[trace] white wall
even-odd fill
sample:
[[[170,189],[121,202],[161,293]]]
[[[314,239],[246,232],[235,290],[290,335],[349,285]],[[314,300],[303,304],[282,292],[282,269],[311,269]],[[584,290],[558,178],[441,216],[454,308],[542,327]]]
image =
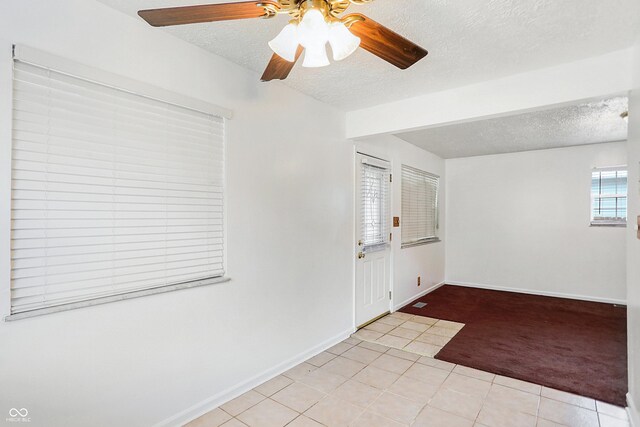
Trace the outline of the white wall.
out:
[[[232,282],[12,322],[0,322],[0,417],[4,418],[11,407],[28,408],[32,426],[149,426],[197,405],[184,415],[185,419],[242,390],[242,383],[263,373],[274,374],[297,355],[344,337],[352,328],[353,145],[344,139],[344,114],[277,83],[259,83],[259,76],[91,0],[7,0],[0,3],[0,288],[5,302],[9,285],[9,241],[10,43],[20,43],[95,67],[233,109],[236,116],[228,123],[227,175],[228,183],[228,272]]]
[[[401,249],[401,228],[393,228],[392,255],[393,295],[393,306],[397,309],[444,281],[445,275],[446,218],[444,213],[446,197],[445,161],[439,157],[393,136],[380,136],[356,142],[356,147],[358,151],[385,159],[391,162],[393,175],[392,198],[392,216],[399,216],[402,227],[401,202],[401,166],[405,164],[440,176],[439,209],[440,218],[439,225],[439,235],[442,241],[435,243]],[[421,287],[417,286],[417,276],[421,276]]]
[[[446,277],[448,283],[473,284],[546,294],[610,301],[624,302],[626,298],[626,253],[624,228],[590,227],[590,181],[592,167],[626,165],[626,142],[536,151],[447,160],[447,216]]]
[[[628,327],[629,369],[629,391],[630,397],[628,401],[635,427],[640,427],[640,275],[640,240],[636,238],[637,226],[630,226],[627,230],[628,247],[627,258],[627,279]],[[629,217],[633,224],[636,224],[636,219],[640,214],[640,62],[640,38],[635,47],[635,60],[633,72],[634,82],[634,89],[631,93],[629,111],[628,158],[629,170]]]

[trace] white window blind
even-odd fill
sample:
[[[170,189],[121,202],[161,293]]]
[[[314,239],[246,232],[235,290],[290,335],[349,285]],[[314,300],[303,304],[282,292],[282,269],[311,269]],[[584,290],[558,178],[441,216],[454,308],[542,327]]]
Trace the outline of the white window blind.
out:
[[[439,177],[409,166],[402,165],[402,216],[401,220],[402,238],[402,246],[407,246],[437,241],[438,215],[438,195]]]
[[[14,64],[12,182],[12,263],[11,308],[13,314],[98,298],[223,276],[223,179],[224,123],[221,118],[16,60]]]
[[[361,167],[361,184],[360,188],[361,206],[361,234],[360,238],[363,243],[364,251],[370,251],[382,248],[389,242],[390,232],[389,224],[390,220],[390,203],[389,190],[390,174],[389,169],[383,166],[381,162],[367,161],[363,159]]]
[[[591,193],[592,197],[591,222],[592,225],[626,225],[627,217],[627,171],[625,166],[621,168],[597,168],[592,171]]]

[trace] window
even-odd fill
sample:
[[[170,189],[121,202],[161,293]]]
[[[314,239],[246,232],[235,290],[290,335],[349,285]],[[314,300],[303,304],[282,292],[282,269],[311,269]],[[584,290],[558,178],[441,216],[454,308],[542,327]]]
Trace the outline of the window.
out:
[[[186,287],[208,283],[224,275],[223,250],[223,153],[224,120],[211,114],[161,101],[16,59],[14,63],[12,190],[12,245],[11,318],[24,313],[57,311],[72,304],[117,296],[170,287]]]
[[[437,236],[438,222],[438,197],[439,177],[409,166],[402,165],[402,218],[401,222],[402,232],[402,247],[439,241]]]
[[[390,211],[389,188],[390,174],[387,165],[381,161],[377,161],[374,159],[363,159],[361,170],[361,185],[360,189],[361,193],[361,239],[365,250],[369,251],[383,248],[389,241],[389,223]]]
[[[597,168],[592,171],[591,194],[592,198],[591,215],[591,225],[625,226],[627,219],[627,171],[625,167],[620,168]]]

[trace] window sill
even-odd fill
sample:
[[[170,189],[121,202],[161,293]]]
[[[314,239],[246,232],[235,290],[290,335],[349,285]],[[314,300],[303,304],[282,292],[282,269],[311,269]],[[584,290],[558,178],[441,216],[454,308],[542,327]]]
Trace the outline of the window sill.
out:
[[[592,223],[591,222],[590,227],[607,227],[622,228],[626,228],[628,224],[624,223]]]
[[[113,302],[127,300],[152,295],[159,294],[192,288],[228,282],[232,279],[226,277],[214,277],[210,278],[197,280],[170,285],[136,291],[82,301],[26,311],[13,314],[4,317],[4,321],[12,321],[65,311],[105,304]]]
[[[401,249],[403,249],[418,246],[441,242],[441,239],[437,238],[433,238],[431,239],[427,239],[415,242],[403,244],[401,245]]]

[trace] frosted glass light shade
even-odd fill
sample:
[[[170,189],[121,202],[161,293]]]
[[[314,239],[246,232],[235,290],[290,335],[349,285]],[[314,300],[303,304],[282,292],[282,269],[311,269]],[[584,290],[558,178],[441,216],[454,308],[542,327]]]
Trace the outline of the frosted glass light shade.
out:
[[[297,33],[297,25],[290,23],[284,27],[280,33],[272,40],[268,44],[269,46],[277,55],[290,62],[294,62],[298,45],[299,45]]]
[[[311,45],[305,48],[305,55],[302,67],[313,68],[328,66],[330,63],[326,51],[326,43],[320,44]]]
[[[329,25],[329,41],[333,54],[334,60],[339,61],[349,56],[359,47],[361,40],[360,38],[352,34],[342,22],[334,22]]]
[[[329,33],[328,24],[326,23],[324,15],[318,9],[309,9],[304,15],[298,27],[298,40],[301,45],[306,48],[312,45],[324,45],[328,41]]]

